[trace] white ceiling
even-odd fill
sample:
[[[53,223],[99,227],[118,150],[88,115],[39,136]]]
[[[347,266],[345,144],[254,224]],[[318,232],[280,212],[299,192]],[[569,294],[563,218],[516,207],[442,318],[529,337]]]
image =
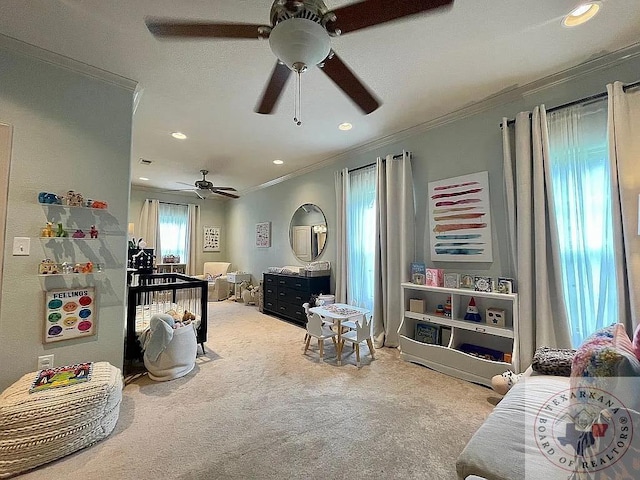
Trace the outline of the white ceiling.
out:
[[[132,154],[132,183],[165,189],[188,188],[176,182],[192,183],[204,167],[212,172],[208,178],[219,186],[234,185],[240,193],[372,141],[428,121],[514,85],[526,83],[637,42],[640,34],[640,0],[603,0],[600,14],[587,24],[571,29],[560,26],[562,17],[580,2],[575,0],[456,0],[452,9],[390,23],[332,39],[332,47],[382,101],[382,107],[365,117],[317,67],[302,75],[302,127],[292,122],[294,88],[293,75],[273,115],[257,115],[253,110],[276,61],[265,40],[156,40],[143,23],[146,17],[269,24],[270,0],[6,0],[0,1],[0,33],[140,82],[142,93],[134,118]],[[173,131],[184,131],[189,139],[179,142],[168,135]],[[353,2],[349,0],[326,0],[329,9]],[[355,125],[350,132],[339,131],[337,125],[346,121]],[[153,161],[151,166],[140,165],[139,158]],[[273,159],[284,159],[284,166],[273,165]],[[149,183],[138,180],[141,175],[150,178]]]

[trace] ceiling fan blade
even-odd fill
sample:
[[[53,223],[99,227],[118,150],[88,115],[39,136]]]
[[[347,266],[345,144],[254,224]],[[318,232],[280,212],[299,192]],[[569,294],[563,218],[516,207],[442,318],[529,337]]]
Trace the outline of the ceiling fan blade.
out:
[[[452,5],[454,0],[397,0],[393,1],[385,0],[364,0],[331,11],[336,15],[336,20],[326,24],[329,31],[335,31],[339,29],[342,34],[388,22],[405,17]]]
[[[174,22],[169,20],[153,20],[151,19],[146,21],[147,28],[154,36],[161,37],[203,38],[222,38],[251,39],[268,38],[271,27],[257,24],[229,23]]]
[[[182,185],[186,185],[193,188],[193,183],[179,182],[175,182]]]
[[[381,104],[375,97],[338,56],[334,51],[332,57],[331,53],[324,62],[324,66],[320,69],[349,97],[365,114],[373,113]]]
[[[216,188],[211,188],[213,189],[210,189],[212,193],[236,199],[241,197],[238,197],[240,196],[224,191],[220,191]]]
[[[216,187],[211,187],[215,190],[224,190],[233,191],[237,191],[236,188],[232,187],[224,187],[214,186]]]
[[[158,192],[161,193],[168,193],[187,192],[192,192],[196,194],[200,199],[205,199],[197,190],[193,189],[179,189],[175,190],[165,190]],[[176,183],[180,183],[182,182],[178,182]]]
[[[261,99],[255,111],[261,114],[271,114],[282,92],[291,73],[291,70],[285,65],[277,61],[270,78],[262,94]]]

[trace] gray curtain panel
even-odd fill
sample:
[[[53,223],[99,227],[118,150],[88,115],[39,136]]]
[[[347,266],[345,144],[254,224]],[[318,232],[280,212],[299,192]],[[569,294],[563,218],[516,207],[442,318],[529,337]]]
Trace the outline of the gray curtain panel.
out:
[[[511,247],[517,282],[519,301],[519,325],[514,326],[516,330],[514,353],[517,357],[517,364],[524,368],[531,363],[535,350],[541,346],[560,348],[571,348],[571,343],[565,305],[562,292],[557,226],[554,211],[550,209],[552,192],[549,179],[548,140],[545,108],[541,106],[535,108],[531,114],[524,112],[517,115],[513,129],[504,122],[503,137],[505,172],[505,187]]]
[[[335,266],[335,276],[336,280],[335,295],[335,302],[344,304],[347,300],[348,263],[347,258],[347,227],[346,223],[347,215],[346,211],[349,185],[349,171],[345,167],[342,171],[335,171],[336,208],[336,234],[337,244]]]
[[[198,260],[200,251],[199,242],[200,235],[203,234],[200,225],[200,205],[188,204],[188,257],[186,260],[186,274],[191,275],[196,275],[201,267],[202,262]]]

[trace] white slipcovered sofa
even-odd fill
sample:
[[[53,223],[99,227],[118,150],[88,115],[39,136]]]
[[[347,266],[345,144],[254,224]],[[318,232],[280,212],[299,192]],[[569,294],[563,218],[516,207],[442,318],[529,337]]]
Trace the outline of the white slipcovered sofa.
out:
[[[231,264],[228,262],[205,262],[203,268],[203,274],[194,276],[199,279],[208,280],[209,284],[208,293],[208,301],[219,301],[227,299],[230,294],[230,288],[227,279],[227,274]]]

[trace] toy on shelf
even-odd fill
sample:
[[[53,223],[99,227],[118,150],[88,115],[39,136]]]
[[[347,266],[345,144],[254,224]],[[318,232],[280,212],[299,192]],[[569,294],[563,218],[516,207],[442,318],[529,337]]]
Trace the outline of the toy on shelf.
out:
[[[477,306],[476,306],[474,297],[471,297],[464,319],[470,321],[479,322],[483,321],[479,313]]]
[[[451,296],[448,296],[444,308],[444,316],[447,317],[451,318],[452,316],[452,309]]]
[[[81,238],[85,238],[86,236],[86,235],[81,229],[77,229],[72,235],[72,238],[80,239]]]
[[[39,203],[46,204],[55,204],[59,205],[62,204],[62,199],[57,195],[53,193],[45,192],[40,192],[38,195],[38,199]]]
[[[50,259],[43,259],[39,266],[39,274],[58,274],[59,272],[59,268],[57,264],[55,263]]]
[[[444,316],[444,307],[442,304],[438,304],[435,311],[435,314],[438,315]]]
[[[66,205],[79,207],[84,206],[84,199],[82,194],[78,192],[72,191],[74,190],[69,190],[64,197],[65,203]]]
[[[90,200],[88,201],[92,203],[91,204],[86,206],[89,206],[95,209],[106,209],[109,207],[108,206],[107,202],[103,201],[95,200]]]
[[[500,327],[505,327],[506,323],[505,310],[503,309],[492,307],[486,308],[486,321],[488,324]]]
[[[92,273],[93,271],[93,267],[94,267],[92,262],[89,261],[82,265],[81,272],[84,273]]]
[[[63,227],[62,223],[58,223],[58,226],[55,235],[57,237],[68,237],[68,233]]]
[[[95,226],[96,225],[92,225],[89,234],[90,232],[90,238],[94,239],[98,238],[98,233],[99,233]]]
[[[73,267],[70,263],[66,262],[63,262],[61,265],[61,273],[64,274],[68,274],[73,273]]]
[[[83,268],[83,267],[80,263],[76,263],[73,267],[73,273],[81,273]]]
[[[47,222],[46,226],[41,230],[41,237],[44,238],[49,238],[54,237],[56,236],[54,231],[53,230],[52,226],[52,222]]]

